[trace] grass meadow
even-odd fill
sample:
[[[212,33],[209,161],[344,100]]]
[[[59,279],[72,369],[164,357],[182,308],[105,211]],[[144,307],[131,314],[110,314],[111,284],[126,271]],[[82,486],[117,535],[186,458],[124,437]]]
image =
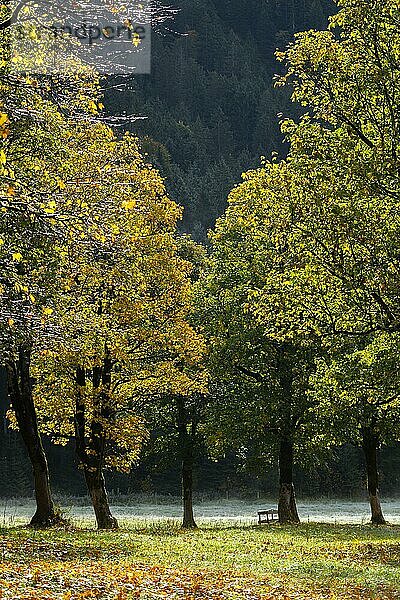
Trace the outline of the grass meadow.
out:
[[[284,527],[277,525],[258,526],[249,521],[226,517],[219,520],[201,519],[199,530],[182,531],[176,518],[153,519],[127,516],[126,510],[119,532],[97,532],[83,514],[68,527],[49,531],[29,529],[15,521],[3,519],[0,542],[0,599],[5,600],[75,600],[92,599],[113,600],[194,599],[198,600],[339,599],[348,600],[370,598],[385,600],[400,599],[400,523],[377,528],[367,524],[306,522],[298,526]]]

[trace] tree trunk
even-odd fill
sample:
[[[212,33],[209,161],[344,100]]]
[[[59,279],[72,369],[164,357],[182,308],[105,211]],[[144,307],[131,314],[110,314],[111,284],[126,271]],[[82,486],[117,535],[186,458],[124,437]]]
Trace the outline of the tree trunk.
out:
[[[84,468],[85,479],[94,510],[98,529],[104,529],[106,530],[118,528],[118,523],[116,519],[112,514],[110,509],[108,497],[106,490],[104,477],[100,468],[95,472],[91,471],[90,469]]]
[[[293,479],[294,454],[293,433],[294,428],[292,411],[293,403],[293,350],[291,346],[287,344],[281,344],[278,350],[277,357],[277,368],[279,375],[280,385],[282,397],[282,418],[283,424],[280,438],[279,461],[280,485],[278,506],[279,520],[281,524],[299,523],[300,521],[297,509]]]
[[[378,451],[379,439],[374,430],[373,427],[366,427],[362,429],[362,445],[366,462],[367,474],[367,486],[371,510],[371,523],[378,525],[382,525],[386,523],[383,514],[380,502],[379,493]]]
[[[18,362],[9,362],[6,366],[7,371],[8,389],[12,407],[15,412],[17,423],[31,462],[33,472],[36,503],[36,511],[31,520],[31,526],[48,527],[59,523],[61,519],[55,510],[50,487],[48,465],[38,428],[36,410],[34,405],[30,372],[31,348],[27,345],[21,345],[19,349]]]
[[[193,503],[193,480],[194,450],[194,427],[192,423],[192,434],[189,433],[187,429],[188,426],[183,397],[178,397],[177,401],[178,415],[178,423],[179,443],[181,455],[181,468],[182,490],[183,515],[182,528],[187,529],[198,528],[194,518]]]
[[[105,445],[105,438],[102,420],[107,418],[106,410],[107,402],[103,391],[99,396],[97,410],[100,418],[93,417],[89,425],[89,436],[86,435],[85,401],[82,394],[82,390],[86,384],[86,370],[79,367],[76,372],[76,381],[77,385],[75,419],[75,431],[76,453],[80,464],[83,469],[86,483],[95,514],[98,529],[118,529],[117,519],[111,513],[103,472]],[[93,369],[93,380],[96,380],[97,388],[101,385],[107,387],[110,378],[111,366],[106,357],[102,369]]]
[[[299,523],[300,521],[297,509],[295,495],[293,480],[293,469],[294,455],[293,442],[286,438],[282,438],[280,442],[279,462],[280,478],[280,486],[278,507],[279,521],[282,524]]]
[[[186,529],[197,527],[194,517],[193,504],[193,457],[188,455],[182,459],[182,487],[183,509],[184,513],[183,518],[182,527]]]

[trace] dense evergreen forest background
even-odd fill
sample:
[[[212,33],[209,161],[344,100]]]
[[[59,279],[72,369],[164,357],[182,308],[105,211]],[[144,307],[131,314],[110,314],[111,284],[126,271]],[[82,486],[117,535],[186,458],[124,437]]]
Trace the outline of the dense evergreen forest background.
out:
[[[132,121],[131,130],[141,138],[143,149],[165,177],[171,197],[185,207],[184,229],[201,241],[205,241],[207,231],[223,211],[229,190],[240,181],[241,173],[258,165],[261,154],[269,157],[274,150],[283,156],[285,149],[280,131],[278,114],[295,114],[286,90],[274,89],[273,78],[279,67],[274,58],[274,49],[285,47],[295,32],[310,28],[324,28],[333,7],[329,0],[240,0],[176,0],[172,4],[181,9],[169,31],[165,30],[153,38],[153,66],[151,76],[139,76],[128,82],[109,81],[106,106],[110,114],[125,114],[143,117]],[[277,478],[275,465],[261,464],[256,478],[232,455],[218,462],[208,461],[205,450],[197,468],[196,489],[203,494],[213,496],[241,495],[247,497],[274,492]],[[297,471],[297,490],[302,495],[317,496],[322,493],[356,498],[364,490],[363,461],[359,450],[350,446],[339,450],[327,465],[316,473]],[[138,468],[129,476],[111,475],[108,489],[124,493],[133,492],[179,494],[180,478],[177,453],[166,453],[155,444],[150,444]],[[31,495],[30,467],[18,435],[7,428],[5,413],[7,408],[5,382],[1,376],[0,478],[3,484],[1,496]],[[54,490],[66,494],[77,495],[85,493],[84,481],[76,472],[73,449],[47,445]],[[382,494],[393,495],[400,491],[400,451],[398,446],[381,451]]]
[[[181,9],[171,26],[175,31],[153,36],[153,60],[152,75],[136,77],[131,85],[118,92],[116,86],[110,84],[107,106],[110,113],[124,113],[147,117],[133,122],[131,129],[143,139],[143,149],[166,178],[172,198],[185,207],[184,227],[198,240],[204,241],[207,231],[224,210],[227,194],[240,179],[242,172],[259,165],[260,156],[270,156],[273,151],[285,153],[280,131],[278,114],[294,114],[287,90],[274,89],[273,78],[280,68],[274,57],[275,49],[286,47],[296,31],[326,27],[328,15],[335,10],[329,0],[175,0],[171,4]]]

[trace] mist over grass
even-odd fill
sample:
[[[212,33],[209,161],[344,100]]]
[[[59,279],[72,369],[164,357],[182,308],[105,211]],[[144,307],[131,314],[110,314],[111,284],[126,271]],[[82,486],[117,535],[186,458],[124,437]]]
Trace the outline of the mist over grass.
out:
[[[183,514],[179,497],[137,495],[131,496],[112,497],[112,511],[123,525],[129,526],[136,522],[147,524],[156,523],[165,521],[178,524]],[[199,524],[255,525],[257,521],[257,510],[276,507],[276,500],[269,498],[251,501],[236,499],[214,501],[216,500],[196,501],[195,506],[195,514]],[[297,505],[302,522],[364,525],[370,521],[370,509],[367,501],[358,501],[323,499],[316,500],[299,500]],[[29,499],[16,498],[0,500],[0,516],[3,526],[21,525],[27,522],[34,511],[34,501]],[[94,527],[95,523],[92,507],[88,498],[58,497],[57,504],[74,525]],[[390,499],[382,501],[384,513],[388,522],[394,525],[400,525],[400,500]]]

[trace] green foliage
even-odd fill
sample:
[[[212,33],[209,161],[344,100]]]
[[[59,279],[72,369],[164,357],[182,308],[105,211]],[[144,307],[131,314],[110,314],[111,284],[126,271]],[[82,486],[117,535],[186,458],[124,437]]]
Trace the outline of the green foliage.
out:
[[[300,324],[288,331],[287,323],[293,324],[290,312],[291,295],[287,280],[294,259],[289,244],[291,214],[280,195],[281,182],[284,175],[284,166],[271,164],[270,170],[250,172],[244,175],[244,182],[232,191],[226,215],[218,221],[215,232],[211,234],[212,251],[204,276],[199,282],[197,303],[210,347],[210,367],[215,379],[216,393],[225,398],[217,404],[214,419],[222,429],[215,425],[210,441],[218,447],[226,436],[247,454],[257,439],[261,455],[274,448],[281,439],[288,439],[295,443],[303,460],[306,456],[305,448],[313,453],[321,443],[317,434],[312,440],[304,431],[311,416],[310,411],[313,402],[307,394],[309,376],[313,369],[314,356],[318,349],[318,341]]]
[[[362,444],[362,428],[372,427],[379,440],[384,440],[386,444],[399,439],[400,408],[398,369],[400,346],[397,334],[382,333],[374,336],[363,348],[341,348],[330,361],[320,360],[314,379],[314,393],[319,399],[317,415],[321,428],[326,428],[328,422],[329,431],[335,445],[348,440],[358,444]]]
[[[0,259],[3,276],[0,286],[1,297],[0,342],[3,360],[12,358],[18,343],[31,343],[34,337],[38,340],[48,335],[43,319],[49,302],[57,287],[56,270],[60,259],[58,245],[61,223],[74,216],[65,212],[65,207],[59,204],[64,186],[63,171],[68,163],[67,144],[70,128],[81,115],[98,113],[99,92],[98,76],[78,63],[67,47],[57,48],[65,59],[65,72],[52,78],[29,75],[29,63],[15,73],[12,64],[19,56],[11,55],[13,36],[17,35],[12,27],[0,32],[0,134],[1,142],[0,179],[1,209],[0,232]],[[48,40],[38,38],[35,44],[38,54],[48,51]]]
[[[333,361],[320,362],[315,385],[324,400],[329,415],[339,417],[343,431],[355,441],[364,427],[371,427],[378,439],[389,441],[399,437],[399,424],[397,383],[399,274],[397,261],[399,232],[398,210],[399,188],[397,168],[399,95],[397,55],[400,45],[397,4],[392,2],[357,3],[340,0],[338,14],[332,18],[330,31],[301,33],[287,51],[279,56],[287,65],[287,73],[278,83],[291,81],[294,87],[293,98],[311,111],[297,124],[287,120],[281,125],[291,144],[291,150],[285,167],[289,175],[284,188],[292,215],[291,228],[292,253],[298,257],[289,281],[293,293],[292,314],[295,323],[304,318],[315,331],[324,337]]]
[[[71,160],[63,193],[65,205],[81,214],[81,222],[66,231],[58,274],[59,291],[54,300],[54,309],[49,316],[58,331],[58,339],[36,353],[36,402],[42,416],[43,429],[60,442],[75,436],[77,419],[81,413],[87,432],[99,425],[107,441],[107,464],[127,471],[137,457],[145,433],[143,419],[136,415],[135,405],[140,399],[170,393],[186,394],[204,387],[207,380],[200,367],[205,344],[188,322],[191,298],[190,264],[179,257],[174,237],[176,223],[180,215],[180,208],[166,197],[163,183],[157,172],[143,162],[134,139],[127,135],[118,141],[107,127],[86,123],[71,133],[67,150]]]
[[[281,126],[291,149],[285,162],[265,161],[262,168],[244,175],[244,182],[232,191],[225,217],[219,220],[212,239],[213,248],[203,302],[209,323],[210,341],[218,369],[247,376],[265,387],[266,406],[253,390],[249,396],[270,419],[269,430],[296,429],[298,424],[304,440],[310,439],[308,425],[314,422],[321,396],[309,393],[309,377],[313,369],[313,356],[320,356],[315,386],[325,389],[320,380],[326,378],[329,390],[324,393],[328,435],[317,425],[312,434],[313,446],[327,446],[340,436],[331,435],[333,415],[339,414],[343,423],[342,439],[357,439],[365,426],[387,442],[399,436],[398,398],[396,372],[390,373],[397,360],[398,302],[399,279],[398,258],[399,223],[397,157],[397,118],[399,111],[397,52],[399,44],[398,9],[392,2],[356,3],[342,0],[329,31],[299,33],[294,43],[278,57],[287,64],[287,72],[277,84],[293,83],[293,99],[310,111],[297,122],[283,119]],[[253,406],[256,422],[266,426],[261,413]],[[275,349],[284,353],[284,362],[273,359]],[[327,355],[331,357],[325,374],[322,366]],[[281,396],[275,392],[279,387],[287,391]],[[250,423],[251,416],[247,411],[244,421]],[[294,402],[288,413],[288,397]]]
[[[292,165],[293,187],[303,191],[294,192],[291,202],[302,220],[302,230],[297,237],[310,257],[316,298],[320,297],[317,307],[331,331],[364,332],[379,330],[393,331],[397,330],[399,285],[396,252],[398,236],[398,183],[397,164],[399,88],[396,57],[400,43],[397,6],[392,2],[356,3],[343,1],[338,3],[341,9],[332,22],[332,27],[340,26],[339,35],[335,36],[333,31],[303,33],[281,58],[287,62],[289,72],[281,82],[292,80],[294,87],[293,98],[309,108],[310,112],[297,126],[290,122],[284,123],[284,130],[292,146],[290,161]],[[324,281],[328,276],[330,281],[330,293]],[[329,312],[321,305],[325,302],[329,307]]]

